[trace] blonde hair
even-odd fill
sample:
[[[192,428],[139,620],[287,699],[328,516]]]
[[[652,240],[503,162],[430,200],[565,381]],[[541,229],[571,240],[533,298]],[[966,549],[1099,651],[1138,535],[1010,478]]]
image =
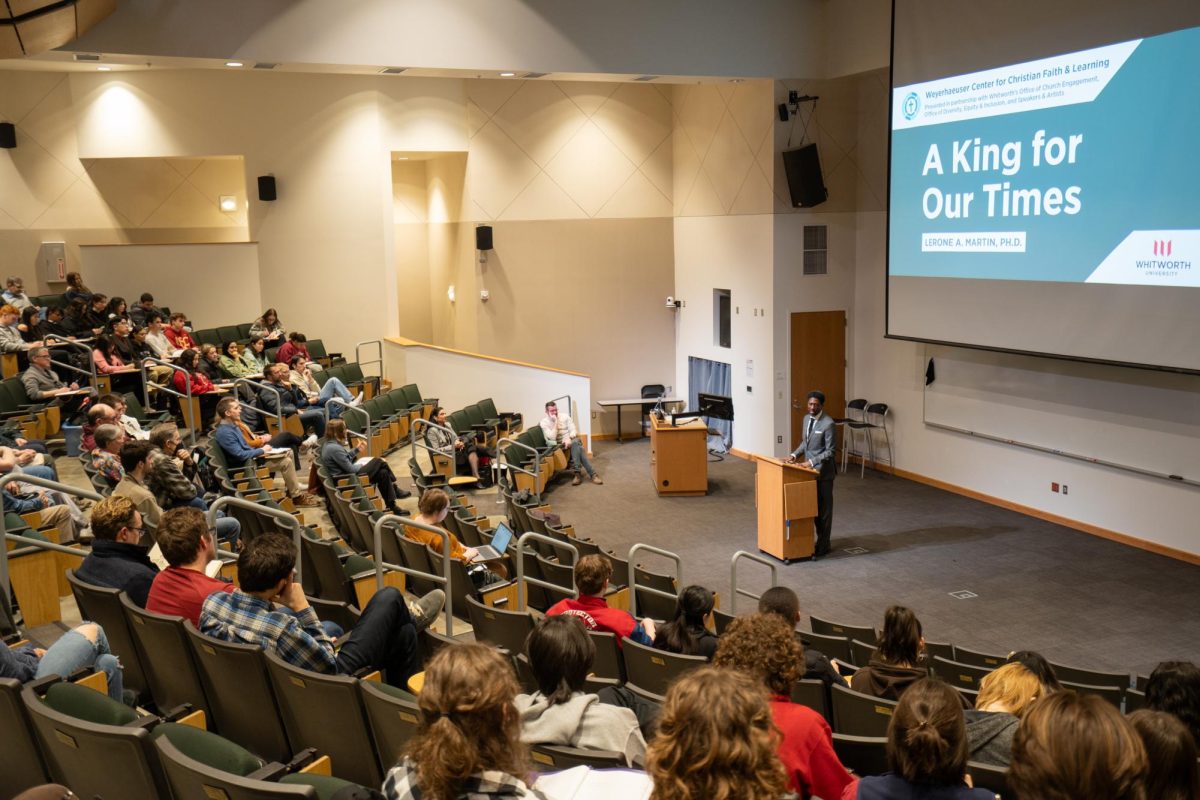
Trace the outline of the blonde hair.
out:
[[[989,706],[998,703],[1015,716],[1022,716],[1027,708],[1042,692],[1042,685],[1036,675],[1018,662],[1006,664],[987,674],[982,680],[975,706],[977,710],[984,710]]]
[[[750,676],[735,670],[701,667],[682,676],[671,686],[663,705],[656,736],[647,749],[646,770],[653,782],[652,800],[777,800],[788,791],[788,776],[776,750],[779,738],[763,686]]]
[[[426,665],[424,686],[418,698],[422,717],[417,733],[406,746],[403,755],[413,762],[422,796],[431,800],[453,800],[460,796],[463,780],[484,770],[498,770],[522,779],[528,770],[528,749],[520,742],[520,719],[513,702],[519,688],[510,662],[493,648],[476,643],[443,647]]]

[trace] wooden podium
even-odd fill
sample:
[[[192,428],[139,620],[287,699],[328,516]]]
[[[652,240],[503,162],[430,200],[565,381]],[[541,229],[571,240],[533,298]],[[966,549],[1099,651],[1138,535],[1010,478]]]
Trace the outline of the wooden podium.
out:
[[[756,503],[758,523],[758,546],[761,551],[786,562],[796,559],[810,557],[814,551],[814,532],[813,521],[817,513],[816,470],[785,462],[774,457],[754,456],[757,463],[756,484]]]
[[[691,419],[684,423],[674,426],[651,415],[651,470],[654,486],[659,496],[701,496],[707,494],[707,424],[701,419]]]

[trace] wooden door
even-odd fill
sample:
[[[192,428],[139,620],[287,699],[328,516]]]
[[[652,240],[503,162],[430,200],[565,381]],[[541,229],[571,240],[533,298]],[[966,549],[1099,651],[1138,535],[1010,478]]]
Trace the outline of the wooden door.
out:
[[[834,417],[843,417],[845,413],[845,382],[846,368],[845,345],[846,315],[844,310],[837,311],[792,313],[790,322],[791,416],[790,450],[799,444],[802,421],[806,413],[806,396],[810,390],[819,389],[826,394],[825,412]]]

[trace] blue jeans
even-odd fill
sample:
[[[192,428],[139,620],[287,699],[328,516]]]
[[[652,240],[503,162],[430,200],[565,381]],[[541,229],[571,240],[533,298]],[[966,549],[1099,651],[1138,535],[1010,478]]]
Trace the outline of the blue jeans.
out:
[[[111,651],[103,628],[93,623],[85,623],[77,628],[66,633],[48,649],[39,664],[35,677],[40,678],[53,674],[65,677],[78,669],[91,666],[107,675],[108,693],[111,698],[121,701],[123,688],[122,669],[118,659]],[[95,629],[96,635],[94,643],[80,631],[90,626]]]
[[[37,465],[32,464],[18,468],[21,473],[49,480],[57,480],[57,475],[52,467],[45,465]]]
[[[347,403],[351,402],[354,396],[339,378],[331,376],[321,388],[318,399],[315,405],[324,407],[330,399],[335,396]],[[341,417],[345,407],[340,404],[335,404],[329,407],[329,415],[331,419]]]
[[[319,437],[323,437],[325,433],[326,420],[323,412],[315,407],[310,407],[298,411],[298,415],[302,425],[306,429],[311,426],[315,434]]]

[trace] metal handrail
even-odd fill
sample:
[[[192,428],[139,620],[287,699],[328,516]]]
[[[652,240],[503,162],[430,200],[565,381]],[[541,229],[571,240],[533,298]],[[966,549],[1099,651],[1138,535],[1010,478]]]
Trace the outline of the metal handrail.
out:
[[[630,612],[635,618],[637,614],[637,592],[639,588],[643,591],[674,600],[678,599],[677,595],[647,586],[638,586],[636,582],[636,573],[635,554],[639,552],[653,553],[673,560],[675,564],[675,578],[678,584],[682,584],[682,559],[678,554],[646,544],[639,543],[632,546],[628,554],[628,584],[630,591]]]
[[[777,566],[775,562],[744,550],[739,550],[732,556],[730,570],[731,602],[730,613],[736,615],[737,601],[739,594],[757,600],[761,598],[761,594],[756,594],[738,588],[737,573],[737,565],[740,560],[745,559],[768,566],[771,571],[771,587],[777,586]]]
[[[175,363],[151,357],[145,357],[139,361],[139,368],[142,374],[145,407],[151,407],[150,396],[150,389],[151,383],[146,366],[149,362],[170,368],[174,372],[183,372],[186,378],[185,383],[185,392],[181,393],[176,390],[164,385],[158,385],[157,390],[186,400],[187,407],[190,411],[192,398],[190,374],[189,370]],[[195,430],[193,426],[187,426],[191,445],[194,447],[196,443]]]
[[[410,429],[412,447],[419,447],[431,454],[431,463],[432,464],[432,454],[436,453],[454,458],[453,444],[449,451],[443,451],[424,442],[424,437],[420,437],[420,439],[416,436],[417,428],[422,425],[427,428],[434,428],[449,433],[456,441],[460,435],[453,429],[447,426],[440,425],[422,417],[417,419],[412,425]]]
[[[360,413],[366,418],[366,429],[365,433],[360,433],[347,429],[347,435],[358,437],[365,440],[368,444],[368,450],[374,430],[370,413],[360,405],[354,405],[335,396],[326,401],[324,408],[325,420],[327,426],[331,417],[329,409],[330,404],[339,405],[346,409]],[[341,416],[345,418],[345,410]]]
[[[94,388],[97,384],[98,378],[95,363],[91,356],[91,347],[79,341],[66,338],[56,334],[50,333],[44,337],[43,342],[53,354],[53,348],[48,346],[53,343],[60,343],[69,347],[77,348],[85,352],[90,370],[85,370],[66,362],[56,361],[51,357],[51,364],[85,375],[89,376],[90,383]]]
[[[23,473],[10,472],[0,477],[0,492],[4,491],[7,484],[14,481],[30,484],[95,501],[102,500],[101,496],[93,491]],[[8,599],[9,575],[8,560],[9,554],[6,547],[0,547],[0,610],[13,622],[13,617]],[[8,534],[6,521],[0,522],[7,541]]]
[[[518,593],[517,611],[524,611],[526,607],[526,582],[543,588],[561,592],[564,587],[536,578],[525,577],[524,572],[525,545],[526,541],[539,541],[553,545],[557,549],[566,548],[570,550],[573,556],[571,564],[572,568],[579,559],[578,549],[573,544],[534,532],[526,532],[520,536],[517,542],[517,562],[516,569]],[[577,598],[578,591],[572,571],[572,585],[571,590]]]
[[[536,448],[509,437],[499,439],[496,445],[497,461],[503,468],[529,475],[534,479],[535,497],[540,505],[542,488],[540,471],[535,473],[519,465],[512,464],[507,458],[506,449],[501,447],[504,443],[508,443],[533,453],[535,466],[539,466],[541,455]]]
[[[445,600],[444,608],[446,632],[446,636],[453,636],[453,625],[451,579],[450,535],[448,531],[400,515],[388,513],[378,517],[373,524],[373,552],[375,564],[377,591],[384,587],[383,570],[387,568],[431,580],[444,586]],[[439,576],[433,573],[427,573],[404,566],[383,562],[382,543],[382,535],[384,526],[390,523],[396,523],[409,526],[440,535],[442,539],[443,549],[443,575]]]
[[[355,360],[361,368],[366,365],[378,364],[379,368],[379,377],[382,381],[383,375],[383,353],[382,340],[376,339],[356,343],[355,348]],[[363,361],[360,354],[360,348],[365,345],[376,345],[378,358],[366,361]]]
[[[273,413],[258,407],[255,403],[248,406],[265,417],[272,416],[276,418],[279,431],[283,431],[283,407],[282,396],[279,387],[268,383],[256,381],[246,377],[235,378],[234,385],[235,389],[241,385],[245,385],[262,389],[267,389],[275,392],[277,399],[277,412]]]
[[[216,512],[227,506],[233,506],[254,512],[286,522],[293,532],[293,542],[296,549],[296,561],[295,566],[296,580],[300,581],[302,577],[302,522],[283,509],[277,509],[261,505],[239,497],[224,495],[214,500],[205,513],[207,523],[209,528],[215,528]]]

